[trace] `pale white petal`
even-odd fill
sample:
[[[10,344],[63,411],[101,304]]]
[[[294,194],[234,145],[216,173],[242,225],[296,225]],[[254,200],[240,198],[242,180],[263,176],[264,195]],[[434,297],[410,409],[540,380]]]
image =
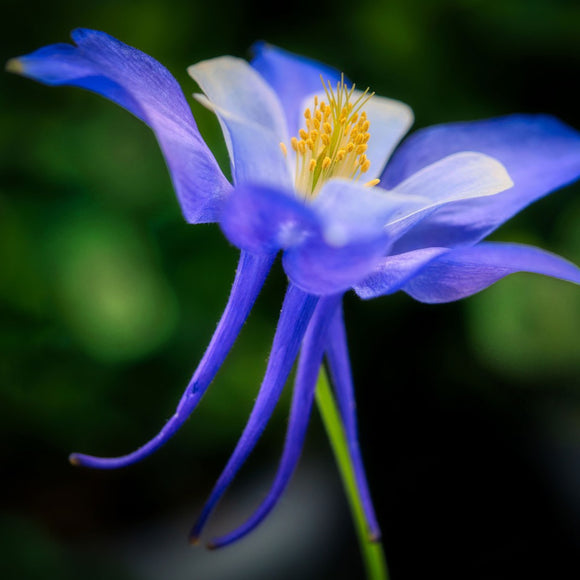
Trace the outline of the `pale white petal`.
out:
[[[447,157],[422,169],[397,186],[391,193],[399,195],[407,195],[426,200],[426,204],[396,218],[388,222],[385,227],[394,238],[400,237],[419,222],[436,211],[445,211],[453,207],[455,203],[470,199],[498,194],[514,185],[503,165],[496,160],[483,154],[470,152],[462,152]]]
[[[409,213],[387,223],[385,227],[395,237],[400,237],[421,220],[437,211],[446,211],[454,207],[455,203],[470,199],[494,195],[509,189],[514,185],[504,166],[496,160],[486,155],[472,152],[461,152],[447,157],[422,169],[397,186],[391,193],[402,195],[407,195],[423,199],[428,202],[422,207],[418,207]]]
[[[513,183],[504,166],[494,158],[480,153],[472,152],[461,152],[446,157],[420,170],[398,185],[392,190],[398,193],[417,195],[427,198],[434,202],[452,199],[456,200],[495,194],[512,187]]]
[[[334,246],[340,246],[350,243],[384,235],[384,225],[432,204],[429,199],[412,195],[404,195],[393,192],[388,192],[377,187],[367,187],[357,181],[335,178],[324,184],[318,196],[312,201],[311,206],[320,217],[326,242]]]
[[[223,131],[232,164],[232,172],[236,183],[257,183],[289,187],[292,182],[288,164],[279,146],[280,142],[288,142],[287,130],[282,107],[275,93],[257,72],[245,60],[227,56],[200,62],[189,67],[188,72],[204,92],[206,98],[197,98],[217,114]]]
[[[370,98],[364,109],[370,122],[370,137],[366,154],[371,163],[369,170],[363,176],[365,180],[371,180],[379,177],[382,173],[387,162],[396,146],[408,131],[413,123],[414,117],[412,110],[409,106],[399,101],[375,95]]]

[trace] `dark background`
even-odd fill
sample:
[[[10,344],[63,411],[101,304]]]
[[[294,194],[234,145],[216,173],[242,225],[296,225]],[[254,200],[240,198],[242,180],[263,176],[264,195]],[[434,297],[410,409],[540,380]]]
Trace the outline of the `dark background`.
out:
[[[188,547],[185,535],[243,429],[262,375],[285,285],[280,267],[275,270],[235,348],[194,417],[171,443],[144,463],[115,473],[75,469],[66,462],[70,450],[115,456],[133,449],[152,435],[170,414],[214,329],[228,293],[238,255],[215,226],[188,226],[183,222],[152,133],[127,113],[97,96],[74,89],[52,89],[4,73],[0,77],[0,342],[0,505],[0,577],[12,579],[100,579],[361,578],[363,570],[338,477],[316,411],[300,467],[283,502],[259,530],[236,546],[214,553]],[[574,285],[530,275],[516,275],[461,303],[426,307],[401,294],[364,303],[351,294],[346,298],[346,315],[360,414],[361,440],[393,580],[441,577],[448,579],[578,578],[580,567],[580,290]],[[80,3],[2,1],[0,55],[3,61],[50,43],[67,41],[69,30],[79,25],[104,30],[157,58],[175,74],[188,96],[197,88],[184,71],[189,64],[226,53],[246,57],[253,40],[262,39],[335,65],[360,85],[411,104],[416,114],[415,128],[448,121],[476,119],[514,112],[548,112],[580,129],[576,82],[580,69],[580,5],[572,0],[299,2],[268,5],[248,2],[159,0]],[[580,263],[580,187],[572,186],[533,205],[492,237],[535,243]],[[286,394],[256,451],[216,514],[208,534],[228,531],[250,514],[271,481],[282,446],[288,403]],[[216,121],[191,100],[198,124],[224,167],[228,164]]]

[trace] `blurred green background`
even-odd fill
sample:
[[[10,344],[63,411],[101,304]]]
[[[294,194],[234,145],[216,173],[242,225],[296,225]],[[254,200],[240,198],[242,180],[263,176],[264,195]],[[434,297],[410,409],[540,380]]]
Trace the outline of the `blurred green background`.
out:
[[[154,434],[172,412],[213,331],[227,297],[238,255],[215,226],[187,226],[183,221],[153,135],[129,114],[99,97],[71,88],[52,89],[5,73],[0,76],[0,315],[0,483],[0,577],[8,579],[69,579],[358,578],[363,574],[344,498],[316,412],[299,470],[283,503],[254,535],[232,548],[212,554],[186,546],[187,531],[244,426],[262,376],[285,285],[280,267],[274,271],[232,354],[195,415],[169,445],[144,463],[116,473],[73,469],[65,460],[71,450],[110,455],[128,452]],[[426,307],[401,294],[367,303],[348,295],[346,314],[358,400],[362,443],[393,580],[412,580],[437,574],[449,579],[577,578],[580,570],[580,288],[553,280],[518,274],[461,303]],[[246,57],[253,40],[262,39],[337,66],[360,85],[411,104],[416,114],[416,128],[447,121],[476,119],[515,112],[548,112],[580,129],[576,82],[580,69],[580,4],[571,0],[412,0],[270,4],[229,1],[206,2],[170,0],[28,3],[2,0],[0,55],[3,61],[46,44],[68,40],[69,29],[80,26],[102,29],[157,58],[173,72],[188,96],[197,88],[184,71],[190,63],[226,53]],[[580,263],[580,188],[577,184],[539,202],[497,232],[493,238],[535,243]],[[287,393],[261,442],[215,517],[214,533],[225,532],[249,514],[270,483],[282,446],[288,403]],[[197,123],[224,167],[227,161],[217,122],[191,99]]]

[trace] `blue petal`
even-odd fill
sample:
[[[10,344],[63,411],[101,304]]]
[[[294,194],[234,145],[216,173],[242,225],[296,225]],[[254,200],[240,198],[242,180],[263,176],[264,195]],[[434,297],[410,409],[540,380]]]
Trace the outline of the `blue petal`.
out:
[[[340,296],[335,295],[319,301],[314,315],[303,340],[296,376],[290,415],[284,450],[274,482],[267,496],[250,518],[241,526],[232,532],[210,542],[208,546],[213,549],[226,546],[242,538],[256,528],[270,512],[274,508],[288,484],[300,457],[308,424],[313,401],[317,378],[322,361],[324,346],[329,324],[340,302]]]
[[[100,94],[126,108],[153,129],[164,154],[182,210],[187,221],[193,223],[217,221],[224,200],[231,188],[210,151],[202,139],[180,88],[173,76],[156,60],[102,32],[77,28],[71,35],[77,45],[59,44],[45,47],[35,52],[8,62],[8,69],[50,85],[69,85],[81,87]]]
[[[210,343],[201,361],[185,391],[174,414],[155,437],[132,453],[120,457],[106,458],[74,453],[69,457],[72,464],[101,469],[113,469],[127,466],[145,458],[154,452],[168,441],[191,415],[218,371],[234,343],[250,311],[270,269],[273,258],[271,256],[257,257],[243,252],[241,256],[230,296],[226,307]]]
[[[580,284],[580,269],[570,262],[558,256],[534,247],[524,245],[484,242],[473,247],[451,250],[430,262],[403,286],[403,290],[419,301],[430,303],[438,303],[449,302],[469,296],[484,289],[505,276],[517,272],[529,272],[541,274]]]
[[[358,438],[358,430],[356,414],[356,405],[345,330],[341,308],[335,315],[330,328],[326,352],[333,385],[342,418],[347,440],[350,457],[353,465],[356,483],[364,512],[371,541],[377,541],[381,534],[372,502],[363,464]]]
[[[415,228],[424,221],[430,221],[432,216],[446,216],[455,212],[457,207],[461,208],[467,200],[481,201],[494,196],[512,187],[513,183],[503,165],[494,159],[484,154],[471,152],[460,152],[444,158],[421,169],[396,186],[391,195],[398,194],[402,200],[399,215],[390,219],[385,228],[393,240],[401,237],[409,231],[408,236],[412,236]],[[394,244],[393,252],[400,253],[401,242]],[[414,202],[415,197],[419,202]]]
[[[199,85],[207,97],[198,99],[216,113],[222,127],[232,163],[232,172],[236,184],[252,183],[276,185],[288,187],[292,187],[292,179],[288,163],[280,147],[280,142],[289,142],[283,111],[276,95],[272,89],[256,71],[244,60],[226,56],[203,61],[189,67],[188,72]]]
[[[368,188],[351,181],[335,179],[328,182],[310,206],[316,215],[319,229],[304,237],[302,243],[289,247],[284,254],[283,262],[286,273],[293,282],[305,291],[319,295],[326,295],[344,291],[363,278],[375,267],[379,258],[387,252],[391,242],[383,226],[393,214],[399,212],[399,202],[402,197],[390,196],[385,192]]]
[[[441,255],[449,252],[449,248],[424,248],[414,251],[388,256],[382,259],[378,265],[365,279],[354,286],[355,291],[362,299],[369,299],[396,292],[429,262]]]
[[[307,96],[320,91],[322,87],[321,75],[326,80],[330,81],[333,85],[340,81],[341,75],[337,70],[314,60],[299,56],[263,42],[258,42],[253,45],[252,49],[255,55],[251,62],[251,66],[258,71],[274,90],[278,96],[284,110],[288,125],[288,131],[291,136],[297,134],[302,122],[303,102]]]
[[[238,247],[254,253],[270,253],[300,244],[314,236],[320,236],[320,226],[316,214],[300,200],[293,196],[293,192],[286,192],[275,188],[255,186],[240,186],[235,188],[224,208],[220,224],[227,238]]]
[[[469,200],[456,205],[449,211],[435,213],[399,241],[393,250],[398,253],[428,246],[470,245],[480,240],[527,205],[550,192],[577,179],[580,174],[580,134],[555,118],[543,115],[514,115],[490,120],[436,126],[419,131],[405,140],[393,156],[382,178],[382,186],[391,188],[422,168],[448,155],[462,151],[476,151],[484,153],[500,161],[506,168],[515,185],[508,191],[490,198]]]
[[[381,256],[388,251],[389,241],[386,236],[372,240],[354,243],[340,247],[332,247],[319,238],[313,240],[309,243],[288,250],[284,253],[283,260],[284,269],[292,282],[307,292],[321,296],[346,291],[359,281],[365,278],[376,266]]]
[[[265,376],[253,409],[243,433],[232,455],[215,486],[190,534],[191,543],[196,543],[208,518],[219,500],[258,441],[275,407],[294,362],[307,327],[318,301],[316,297],[304,293],[290,284],[287,292],[275,335]]]

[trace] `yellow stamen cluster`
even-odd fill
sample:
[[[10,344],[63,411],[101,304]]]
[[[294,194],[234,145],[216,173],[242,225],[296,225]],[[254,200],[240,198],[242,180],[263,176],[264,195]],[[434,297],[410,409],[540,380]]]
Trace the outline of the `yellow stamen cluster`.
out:
[[[296,156],[295,181],[296,189],[308,198],[316,196],[323,183],[332,177],[340,177],[358,180],[363,173],[367,172],[370,166],[370,161],[365,155],[370,137],[370,123],[365,112],[361,110],[372,96],[366,91],[353,100],[354,85],[349,89],[342,78],[334,90],[330,83],[323,83],[328,104],[315,96],[312,110],[307,107],[304,113],[305,127],[299,130],[299,137],[292,137],[290,144]],[[365,185],[372,186],[379,184],[379,179],[370,181]],[[286,144],[280,143],[283,154],[287,155]]]

